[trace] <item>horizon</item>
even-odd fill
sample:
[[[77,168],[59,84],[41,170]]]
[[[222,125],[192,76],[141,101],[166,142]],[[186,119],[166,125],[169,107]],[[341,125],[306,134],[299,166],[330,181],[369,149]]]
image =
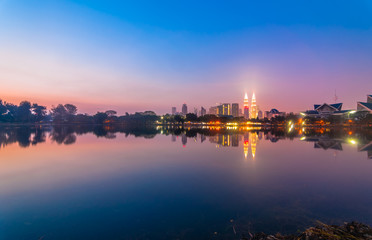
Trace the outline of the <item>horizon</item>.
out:
[[[299,3],[295,1],[260,3],[248,3],[240,0],[229,4],[218,2],[213,5],[193,1],[180,5],[167,1],[161,3],[84,1],[60,1],[56,3],[32,3],[25,1],[0,1],[0,28],[3,34],[0,38],[0,79],[1,83],[0,98],[4,101],[16,104],[24,100],[48,106],[69,103],[77,105],[79,113],[92,113],[112,109],[120,114],[151,110],[159,114],[170,113],[173,106],[179,111],[183,103],[187,104],[191,112],[194,107],[207,109],[219,102],[238,103],[242,108],[245,91],[251,97],[255,91],[258,106],[263,112],[274,108],[286,112],[298,112],[312,109],[314,104],[334,103],[335,90],[343,109],[355,109],[358,101],[364,101],[367,95],[372,93],[372,44],[372,2],[361,1],[351,4],[343,0],[336,5],[319,1],[308,3]]]

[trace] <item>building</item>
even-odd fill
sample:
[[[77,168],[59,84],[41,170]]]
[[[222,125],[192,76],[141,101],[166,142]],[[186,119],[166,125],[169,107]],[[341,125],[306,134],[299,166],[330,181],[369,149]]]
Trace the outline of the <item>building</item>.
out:
[[[259,110],[257,115],[258,119],[262,119],[263,117],[263,112],[260,110]]]
[[[265,113],[265,117],[269,119],[275,118],[275,117],[279,116],[283,116],[283,117],[285,116],[285,112],[281,112],[276,109],[271,109],[270,111],[266,111]]]
[[[177,113],[176,108],[176,107],[172,107],[172,115],[176,115],[176,111]]]
[[[372,114],[372,95],[367,95],[367,102],[357,102],[357,111],[359,112],[363,112],[367,114]]]
[[[249,119],[249,106],[248,97],[247,93],[245,93],[244,102],[244,113],[243,111],[244,117],[245,119]]]
[[[197,117],[198,114],[198,112],[197,108],[194,108],[194,113]]]
[[[231,111],[231,115],[234,117],[239,117],[239,104],[237,103],[232,103]]]
[[[202,116],[206,115],[206,109],[203,107],[201,107],[200,116]]]
[[[223,115],[223,106],[222,105],[218,105],[217,108],[217,115]]]
[[[185,102],[182,106],[182,114],[185,115],[189,112],[188,111],[187,105]]]
[[[250,117],[253,118],[257,118],[258,114],[258,111],[256,103],[255,93],[253,93],[252,98],[250,112]]]
[[[225,103],[221,105],[222,107],[222,114],[219,115],[231,115],[231,105],[229,103]]]
[[[342,110],[342,103],[330,104],[325,103],[323,104],[314,104],[314,110],[309,110],[305,112],[301,113],[301,114],[305,116],[316,117],[322,117],[320,118],[328,117],[332,115],[343,115],[348,113],[352,110]]]
[[[213,115],[217,115],[218,114],[217,111],[217,106],[213,106],[215,107],[210,107],[209,110],[209,114]]]

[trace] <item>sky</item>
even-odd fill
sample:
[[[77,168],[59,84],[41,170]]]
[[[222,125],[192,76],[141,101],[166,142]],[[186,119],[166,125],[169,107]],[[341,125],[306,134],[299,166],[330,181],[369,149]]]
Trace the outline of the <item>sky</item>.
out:
[[[179,112],[183,103],[187,103],[190,109],[203,107],[208,108],[219,103],[229,103],[236,102],[242,105],[245,91],[251,96],[255,91],[258,107],[264,111],[273,108],[288,112],[297,112],[313,108],[313,104],[334,103],[335,93],[346,109],[356,109],[356,101],[366,101],[366,94],[372,94],[372,1],[213,1],[144,1],[52,0],[48,1],[10,0],[0,0],[0,99],[14,103],[27,100],[51,107],[60,103],[74,103],[80,112],[90,114],[114,108],[118,113],[152,110],[160,114],[169,113],[174,105]]]

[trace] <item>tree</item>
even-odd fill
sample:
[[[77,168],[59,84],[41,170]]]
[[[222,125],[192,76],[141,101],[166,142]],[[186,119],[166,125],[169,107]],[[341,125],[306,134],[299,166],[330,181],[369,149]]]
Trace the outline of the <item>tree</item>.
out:
[[[103,124],[106,119],[107,119],[108,115],[106,113],[102,112],[98,112],[92,117],[94,118],[94,122],[98,124]]]
[[[46,108],[45,106],[41,106],[35,103],[32,106],[32,110],[34,113],[34,117],[35,121],[40,122],[38,121],[42,121],[45,118],[46,114]]]
[[[55,122],[64,122],[68,119],[66,119],[67,114],[67,110],[65,108],[62,104],[60,104],[56,107],[52,107],[51,112],[52,117]]]
[[[16,118],[18,121],[23,122],[28,122],[30,121],[32,116],[31,111],[31,103],[27,101],[22,101],[17,109]]]
[[[175,114],[174,119],[177,123],[182,123],[183,124],[185,120],[184,119],[181,115],[176,115]]]
[[[77,107],[75,105],[69,104],[65,104],[64,106],[66,110],[67,114],[72,115],[76,115],[77,111]]]
[[[186,113],[186,121],[194,122],[198,120],[198,118],[196,114],[192,113],[188,113],[187,115]]]
[[[112,110],[108,110],[104,113],[109,117],[111,117],[116,115],[118,113],[116,111]]]

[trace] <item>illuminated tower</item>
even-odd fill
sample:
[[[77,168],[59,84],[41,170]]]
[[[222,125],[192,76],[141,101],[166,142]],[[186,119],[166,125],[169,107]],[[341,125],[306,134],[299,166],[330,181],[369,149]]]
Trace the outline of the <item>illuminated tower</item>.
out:
[[[255,93],[253,93],[251,104],[250,115],[251,118],[257,118],[258,114],[256,102]]]
[[[249,119],[249,106],[248,97],[247,93],[245,93],[244,102],[244,117],[245,119]]]

